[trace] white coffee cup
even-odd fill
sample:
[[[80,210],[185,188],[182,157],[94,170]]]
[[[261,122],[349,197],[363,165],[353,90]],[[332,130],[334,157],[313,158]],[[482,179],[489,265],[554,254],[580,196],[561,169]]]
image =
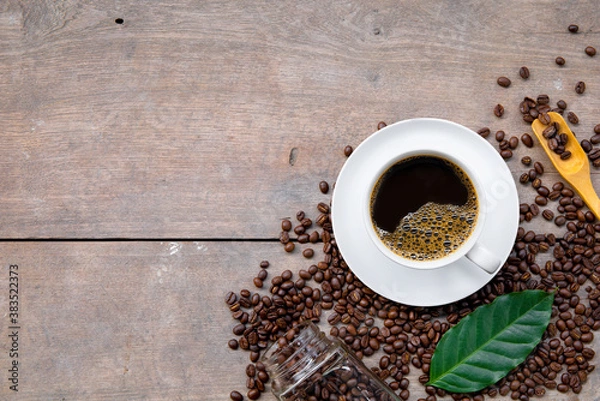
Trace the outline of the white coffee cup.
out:
[[[468,160],[463,160],[460,152],[454,152],[452,147],[444,146],[428,143],[424,143],[419,146],[413,146],[404,151],[400,150],[394,153],[392,157],[379,160],[380,166],[373,175],[368,185],[362,188],[362,217],[364,226],[370,238],[381,253],[396,263],[415,269],[437,269],[451,264],[462,258],[468,259],[487,273],[492,274],[496,272],[501,262],[497,256],[478,241],[484,227],[487,210],[486,205],[487,198],[485,189],[481,184],[476,169],[468,163]],[[372,195],[376,185],[382,175],[392,166],[404,160],[421,156],[429,156],[447,160],[460,168],[467,176],[472,183],[477,197],[477,216],[474,222],[474,226],[466,239],[459,244],[458,248],[440,257],[422,260],[403,257],[391,250],[382,240],[376,231],[371,212],[372,202]],[[406,196],[411,196],[408,187]]]

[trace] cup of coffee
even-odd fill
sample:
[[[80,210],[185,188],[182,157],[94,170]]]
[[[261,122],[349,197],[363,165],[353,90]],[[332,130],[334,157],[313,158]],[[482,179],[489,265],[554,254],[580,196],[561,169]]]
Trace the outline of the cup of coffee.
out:
[[[430,145],[425,146],[414,148],[406,152],[400,151],[391,159],[385,162],[373,176],[363,195],[363,222],[372,241],[382,253],[395,262],[416,269],[434,269],[449,265],[464,256],[490,274],[496,272],[501,260],[477,241],[484,226],[486,214],[486,193],[478,178],[477,171],[453,152],[452,148],[432,149]]]
[[[471,129],[445,119],[416,118],[397,122],[375,132],[355,148],[338,175],[331,202],[331,220],[336,242],[344,261],[362,282],[376,292],[394,301],[417,306],[430,306],[450,303],[470,295],[488,283],[501,268],[513,249],[519,223],[519,202],[515,181],[505,162],[492,145]]]

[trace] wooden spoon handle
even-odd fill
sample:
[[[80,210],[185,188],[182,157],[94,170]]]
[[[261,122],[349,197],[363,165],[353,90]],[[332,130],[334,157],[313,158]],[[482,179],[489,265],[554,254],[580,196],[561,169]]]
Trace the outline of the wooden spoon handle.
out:
[[[600,219],[600,199],[597,194],[591,182],[591,178],[587,175],[582,177],[577,177],[572,184],[579,194],[584,202],[596,217],[598,219]]]

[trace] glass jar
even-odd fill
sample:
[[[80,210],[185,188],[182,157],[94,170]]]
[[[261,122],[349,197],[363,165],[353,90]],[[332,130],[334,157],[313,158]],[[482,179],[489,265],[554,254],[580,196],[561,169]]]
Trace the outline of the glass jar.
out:
[[[390,388],[369,369],[339,340],[329,338],[311,322],[304,322],[284,335],[264,353],[262,360],[271,378],[271,390],[281,401],[401,401]]]

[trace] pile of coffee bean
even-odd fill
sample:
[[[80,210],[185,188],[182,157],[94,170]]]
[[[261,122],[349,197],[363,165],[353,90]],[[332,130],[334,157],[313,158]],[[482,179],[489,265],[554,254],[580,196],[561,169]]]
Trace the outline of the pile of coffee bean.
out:
[[[534,201],[520,203],[520,226],[510,256],[498,274],[484,287],[465,299],[439,307],[414,307],[393,302],[373,292],[352,273],[338,249],[331,223],[329,203],[319,202],[312,214],[299,210],[293,218],[282,219],[279,240],[284,250],[305,260],[308,266],[296,272],[285,270],[268,281],[270,262],[261,261],[259,271],[251,281],[254,288],[228,292],[224,299],[235,322],[232,327],[233,338],[227,343],[230,348],[248,351],[245,391],[231,391],[232,401],[257,400],[268,387],[269,376],[260,358],[267,347],[303,321],[310,320],[341,340],[381,378],[403,400],[411,399],[411,391],[419,401],[433,401],[438,399],[479,400],[500,395],[516,400],[527,400],[558,392],[579,394],[595,366],[592,362],[595,354],[590,345],[600,325],[600,224],[572,189],[560,181],[545,184],[542,180],[546,167],[525,154],[520,161],[526,170],[520,177],[521,184],[532,186]],[[437,343],[446,331],[479,306],[491,302],[500,295],[528,289],[556,291],[551,321],[540,343],[522,364],[497,383],[476,393],[454,394],[426,385],[432,356]],[[560,99],[552,109],[548,95],[540,95],[535,98],[525,97],[518,107],[525,122],[530,123],[552,110],[563,115],[568,105]],[[502,158],[509,160],[521,142],[528,149],[535,145],[530,133],[509,136],[503,129],[494,134]],[[600,148],[593,147],[600,142],[600,123],[589,140],[580,142],[595,167],[600,167]],[[558,233],[538,233],[526,228],[526,224],[538,217],[553,222]],[[518,72],[522,79],[528,79],[531,71],[523,65]],[[572,111],[566,115],[571,124],[577,124],[580,118]],[[323,195],[329,192],[329,184],[321,180],[318,186]],[[493,112],[500,118],[504,112],[504,107],[498,103]],[[511,85],[510,79],[498,79],[498,84],[507,88]],[[320,394],[312,394],[310,401],[329,400]],[[582,82],[576,86],[576,94],[582,94],[586,85]],[[477,132],[487,138],[492,130],[486,127]],[[353,150],[348,144],[342,154],[349,157]],[[578,27],[571,24],[569,31],[576,34]],[[376,128],[381,129],[387,124],[380,122]],[[592,50],[585,49],[590,58]]]

